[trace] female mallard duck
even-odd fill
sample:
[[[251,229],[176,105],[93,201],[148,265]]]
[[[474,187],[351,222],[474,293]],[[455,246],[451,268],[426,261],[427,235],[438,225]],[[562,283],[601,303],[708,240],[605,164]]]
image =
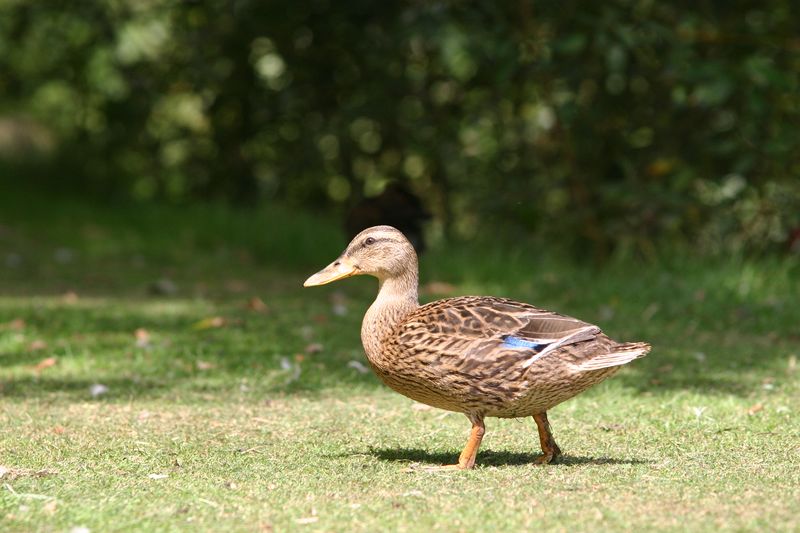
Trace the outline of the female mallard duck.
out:
[[[506,418],[532,416],[537,425],[543,455],[537,462],[549,463],[561,453],[551,433],[546,411],[615,373],[620,366],[649,353],[650,345],[643,342],[619,343],[604,335],[598,327],[579,320],[508,299],[469,296],[444,299],[420,306],[418,302],[418,262],[414,249],[402,233],[390,226],[376,226],[363,231],[354,238],[337,260],[305,281],[304,286],[317,286],[355,275],[368,274],[379,279],[379,294],[363,319],[361,337],[368,361],[381,380],[394,390],[417,401],[436,407],[465,414],[472,423],[471,435],[456,464],[444,468],[472,469],[485,429],[483,419],[489,416]]]

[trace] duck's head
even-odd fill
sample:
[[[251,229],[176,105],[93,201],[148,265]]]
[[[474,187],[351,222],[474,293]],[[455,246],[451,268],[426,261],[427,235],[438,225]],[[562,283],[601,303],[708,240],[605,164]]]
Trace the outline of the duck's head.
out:
[[[410,273],[417,274],[417,258],[414,248],[405,236],[398,230],[390,226],[374,226],[363,231],[354,238],[339,257],[332,263],[306,280],[304,284],[305,287],[322,285],[356,275],[372,275],[382,281],[393,278],[404,277]]]

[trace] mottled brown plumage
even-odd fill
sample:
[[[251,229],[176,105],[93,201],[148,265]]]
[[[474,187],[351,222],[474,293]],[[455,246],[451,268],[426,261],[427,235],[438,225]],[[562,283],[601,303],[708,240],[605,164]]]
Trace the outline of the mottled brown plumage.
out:
[[[625,364],[648,353],[650,346],[644,342],[619,343],[609,338],[596,326],[573,318],[508,299],[470,296],[444,299],[422,306],[418,304],[418,264],[413,247],[399,231],[389,226],[375,226],[358,234],[336,261],[307,280],[305,286],[319,285],[354,275],[367,274],[378,278],[380,286],[378,296],[363,319],[361,335],[368,361],[382,381],[397,392],[428,405],[465,414],[473,424],[470,438],[456,465],[449,467],[472,468],[485,428],[482,420],[486,417],[533,417],[537,425],[543,454],[539,462],[548,463],[560,454],[549,427],[546,411],[608,377]]]

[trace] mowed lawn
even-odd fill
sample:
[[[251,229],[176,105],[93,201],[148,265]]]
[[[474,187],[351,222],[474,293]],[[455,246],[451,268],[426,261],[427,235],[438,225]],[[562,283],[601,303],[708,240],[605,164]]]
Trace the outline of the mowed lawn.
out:
[[[549,258],[544,251],[466,244],[436,248],[421,260],[425,300],[458,294],[491,294],[523,300],[597,323],[616,339],[651,341],[654,350],[608,381],[549,412],[555,435],[565,455],[559,465],[536,466],[539,447],[533,420],[487,420],[487,433],[474,471],[431,473],[420,467],[455,462],[470,429],[466,417],[422,406],[385,388],[368,370],[358,338],[361,318],[376,290],[374,279],[347,280],[326,288],[301,289],[303,279],[335,257],[345,243],[334,222],[276,208],[241,213],[218,207],[149,207],[91,208],[79,202],[45,203],[8,201],[0,216],[0,531],[266,531],[595,531],[599,530],[792,531],[800,530],[800,305],[800,266],[790,260],[680,259],[674,254],[667,262],[613,262],[602,269]]]

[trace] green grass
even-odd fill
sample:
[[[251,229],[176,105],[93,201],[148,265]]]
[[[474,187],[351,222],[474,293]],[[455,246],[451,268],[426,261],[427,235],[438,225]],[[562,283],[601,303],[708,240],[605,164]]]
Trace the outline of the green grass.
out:
[[[561,464],[537,467],[538,442],[532,420],[490,420],[474,472],[431,473],[408,466],[454,462],[470,428],[464,416],[425,408],[383,387],[372,374],[359,372],[350,362],[364,362],[358,335],[361,317],[376,289],[374,280],[350,280],[326,288],[302,290],[302,279],[335,257],[344,243],[332,221],[276,208],[241,213],[220,207],[145,207],[91,208],[79,202],[38,202],[3,201],[0,222],[0,529],[4,531],[66,531],[82,526],[94,531],[305,531],[752,530],[795,531],[800,529],[800,427],[798,265],[790,261],[672,259],[659,264],[613,263],[601,269],[550,260],[541,252],[463,246],[435,249],[422,260],[423,280],[453,282],[455,293],[486,293],[518,298],[596,322],[617,339],[652,341],[653,352],[601,385],[551,411],[550,419],[565,456]],[[178,287],[173,295],[151,294],[150,285],[166,277]],[[260,298],[268,309],[250,309],[251,298]],[[89,389],[99,383],[108,390],[94,398]]]

